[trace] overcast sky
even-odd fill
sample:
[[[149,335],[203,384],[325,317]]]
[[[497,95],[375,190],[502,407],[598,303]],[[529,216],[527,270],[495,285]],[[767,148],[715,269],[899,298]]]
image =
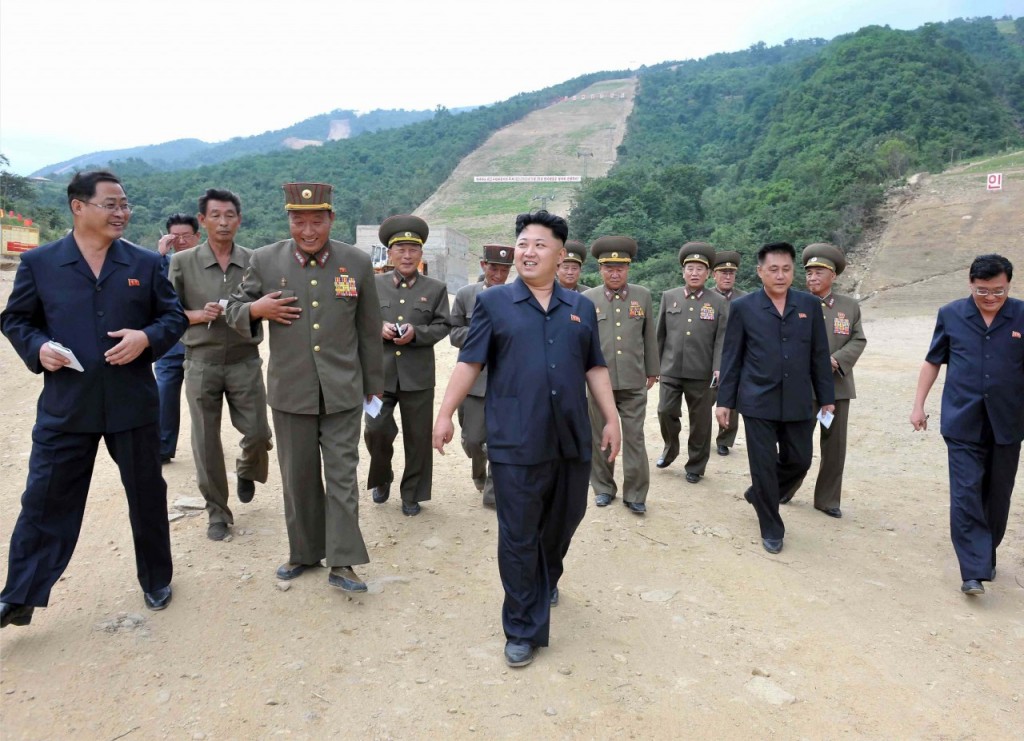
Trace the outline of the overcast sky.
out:
[[[79,154],[186,138],[219,141],[281,128],[332,109],[456,107],[491,103],[595,71],[628,68],[743,49],[761,40],[772,46],[790,38],[832,37],[874,24],[906,29],[958,17],[1024,15],[1024,0],[708,0],[627,0],[617,3],[588,0],[232,0],[4,0],[0,5],[0,151],[10,159],[12,170],[23,174]]]

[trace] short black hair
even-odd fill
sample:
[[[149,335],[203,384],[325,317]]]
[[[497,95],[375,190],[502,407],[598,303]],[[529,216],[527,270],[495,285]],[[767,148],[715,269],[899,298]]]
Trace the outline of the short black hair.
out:
[[[563,217],[552,214],[545,210],[538,210],[540,211],[519,214],[516,218],[515,235],[518,237],[525,227],[535,224],[547,227],[551,230],[556,237],[560,239],[563,244],[567,241],[568,235],[568,226],[567,222]]]
[[[241,203],[239,197],[234,193],[228,190],[210,188],[198,199],[198,212],[205,216],[208,202],[212,200],[224,202],[231,202],[234,206],[238,214],[241,215]]]
[[[75,174],[69,183],[67,189],[67,196],[69,207],[74,199],[86,202],[96,194],[96,187],[99,182],[110,182],[121,185],[121,181],[111,172],[107,170],[94,170],[92,171],[82,171]]]
[[[198,220],[195,216],[183,213],[175,213],[168,217],[165,224],[166,229],[169,234],[172,225],[186,225],[190,226],[196,235],[199,231],[199,224]]]
[[[775,242],[766,244],[759,248],[756,254],[757,265],[761,267],[764,263],[767,255],[773,253],[782,253],[787,254],[792,258],[795,264],[796,255],[796,251],[793,245],[787,242]]]
[[[973,261],[970,267],[969,278],[972,283],[977,280],[989,280],[1005,273],[1008,282],[1012,282],[1013,268],[1012,264],[1006,257],[993,253],[977,256]]]

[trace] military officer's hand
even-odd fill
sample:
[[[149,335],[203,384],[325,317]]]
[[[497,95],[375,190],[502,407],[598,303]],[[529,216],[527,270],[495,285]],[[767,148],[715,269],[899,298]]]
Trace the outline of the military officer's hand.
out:
[[[835,410],[835,404],[829,404],[821,406],[819,411],[834,414]]]
[[[108,336],[122,339],[114,347],[106,351],[104,355],[107,362],[112,365],[125,365],[136,359],[149,345],[149,338],[142,330],[132,329],[123,329],[117,331],[107,332]]]
[[[914,408],[910,417],[910,421],[915,431],[926,431],[929,417],[922,408]]]
[[[382,328],[382,339],[386,341],[392,341],[397,336],[395,330],[395,324],[390,322],[384,321]]]
[[[443,415],[438,417],[435,423],[432,434],[432,445],[440,454],[445,455],[444,446],[452,440],[454,433],[454,426],[451,418],[445,418]]]
[[[415,336],[415,329],[413,325],[409,324],[405,324],[401,326],[403,331],[401,337],[396,336],[394,340],[394,345],[406,345],[412,342]]]
[[[835,371],[839,369],[839,363],[836,359],[836,358],[830,356],[831,366],[833,371]]]
[[[729,428],[729,419],[731,411],[730,409],[721,407],[716,407],[715,414],[716,419],[720,427],[725,428]]]
[[[646,387],[648,391],[658,382],[659,378],[658,376],[647,376],[647,383]]]
[[[65,366],[70,364],[70,359],[54,350],[50,347],[48,342],[44,342],[40,348],[39,354],[40,363],[44,369],[52,372],[56,371]]]
[[[250,305],[250,317],[261,319],[265,318],[282,324],[289,325],[301,316],[302,308],[290,305],[299,300],[295,296],[280,298],[282,291],[274,291],[262,297]]]
[[[608,423],[604,426],[602,435],[601,446],[602,451],[609,450],[607,461],[612,464],[617,456],[621,448],[621,430],[617,420],[613,423]],[[452,422],[449,421],[449,427]]]

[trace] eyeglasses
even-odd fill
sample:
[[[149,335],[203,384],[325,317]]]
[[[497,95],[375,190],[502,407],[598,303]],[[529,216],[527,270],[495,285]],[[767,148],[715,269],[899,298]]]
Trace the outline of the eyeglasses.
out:
[[[121,211],[128,214],[131,214],[133,209],[132,205],[128,203],[121,204],[107,203],[100,204],[86,201],[82,202],[104,210],[112,214]]]
[[[972,288],[972,292],[979,297],[986,297],[990,296],[997,297],[1002,297],[1006,295],[1008,289],[999,289],[993,290],[982,288]]]

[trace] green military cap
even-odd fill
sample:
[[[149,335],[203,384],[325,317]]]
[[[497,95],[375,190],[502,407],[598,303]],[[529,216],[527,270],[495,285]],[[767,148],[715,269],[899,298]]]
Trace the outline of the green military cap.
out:
[[[597,260],[599,264],[620,263],[629,264],[637,254],[638,248],[636,241],[630,237],[620,236],[603,236],[594,241],[591,247],[591,253]]]
[[[715,256],[714,265],[714,270],[738,270],[741,259],[740,253],[736,251],[718,251]]]
[[[332,200],[333,185],[321,183],[309,183],[295,182],[287,183],[282,186],[286,194],[286,203],[285,207],[286,211],[301,210],[326,210],[333,211]]]
[[[806,246],[802,253],[802,259],[805,269],[809,267],[822,267],[830,269],[837,275],[841,274],[846,268],[846,256],[840,248],[828,243],[816,243]]]
[[[566,252],[566,256],[563,261],[571,261],[579,263],[581,265],[585,262],[586,256],[586,246],[581,242],[577,240],[567,240],[564,245]]]
[[[381,224],[378,234],[381,243],[389,248],[393,245],[399,243],[413,243],[421,246],[426,242],[429,232],[429,228],[426,222],[417,216],[407,215],[396,215],[388,218]]]
[[[514,257],[514,248],[508,246],[497,244],[486,244],[483,246],[484,254],[483,260],[488,263],[502,265],[512,265]]]
[[[710,268],[715,264],[716,258],[716,252],[712,245],[704,242],[688,242],[680,249],[678,257],[680,264],[684,266],[688,262],[699,262]]]

